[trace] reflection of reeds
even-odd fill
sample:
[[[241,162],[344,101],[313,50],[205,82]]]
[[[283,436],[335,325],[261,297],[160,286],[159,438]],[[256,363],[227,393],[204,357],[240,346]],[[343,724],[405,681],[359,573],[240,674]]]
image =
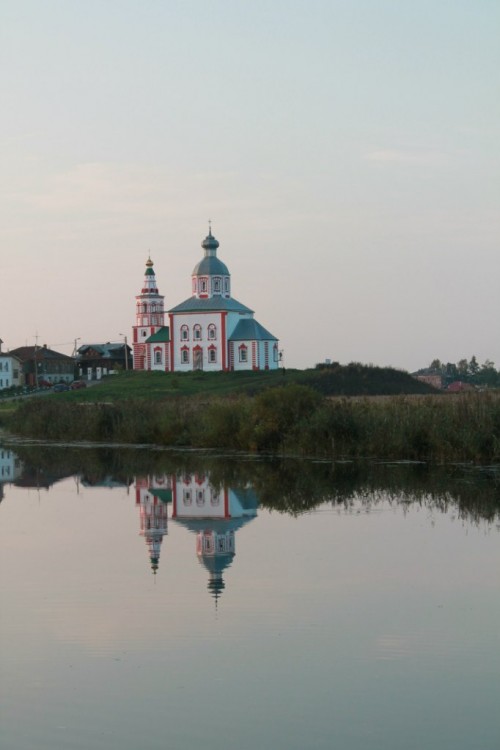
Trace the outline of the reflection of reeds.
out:
[[[342,457],[447,461],[467,461],[485,463],[500,461],[500,392],[489,392],[451,395],[368,397],[325,399],[306,386],[291,385],[264,391],[253,398],[242,396],[227,398],[181,398],[165,401],[126,400],[114,403],[82,404],[43,399],[23,403],[7,424],[13,433],[44,439],[97,441],[231,449],[261,453],[289,453],[337,459]]]
[[[500,523],[500,466],[496,470],[460,465],[435,466],[421,463],[332,462],[289,459],[267,459],[247,457],[243,461],[236,454],[216,455],[186,451],[139,449],[133,447],[107,448],[88,447],[84,448],[16,444],[13,448],[18,455],[27,474],[45,477],[48,486],[62,477],[77,474],[90,485],[111,480],[129,486],[135,477],[156,476],[182,476],[189,474],[208,475],[213,487],[252,488],[261,506],[283,513],[295,515],[310,511],[324,502],[350,510],[359,502],[367,512],[382,501],[404,504],[417,504],[439,512],[447,512],[453,508],[458,518],[474,522]]]

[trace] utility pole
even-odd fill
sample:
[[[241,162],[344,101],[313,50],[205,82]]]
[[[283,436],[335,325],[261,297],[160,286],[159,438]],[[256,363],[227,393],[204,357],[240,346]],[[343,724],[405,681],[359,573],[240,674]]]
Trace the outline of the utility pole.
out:
[[[37,389],[38,387],[38,366],[37,359],[38,337],[38,332],[36,332],[35,337],[34,359],[34,374],[35,382],[34,384]]]
[[[121,333],[118,335],[123,336],[124,340],[125,363],[125,370],[128,371],[129,369],[128,351],[127,340],[127,336]]]

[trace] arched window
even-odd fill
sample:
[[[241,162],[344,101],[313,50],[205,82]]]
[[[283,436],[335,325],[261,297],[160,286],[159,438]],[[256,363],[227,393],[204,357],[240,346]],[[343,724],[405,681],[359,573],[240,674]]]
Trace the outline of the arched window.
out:
[[[206,293],[207,291],[207,279],[205,278],[201,278],[199,284],[199,289],[200,293]]]
[[[185,341],[189,340],[189,329],[187,325],[182,325],[180,330],[181,336],[181,340]]]
[[[161,349],[156,349],[154,353],[154,358],[155,364],[162,364],[162,354]]]
[[[202,332],[201,325],[197,324],[193,326],[193,336],[194,340],[201,340],[202,336]]]
[[[247,348],[245,344],[241,344],[239,348],[239,361],[242,362],[247,362],[248,360],[248,353]]]
[[[208,339],[211,340],[216,340],[217,335],[216,337],[217,332],[215,324],[210,324],[208,327]]]
[[[189,363],[189,350],[186,346],[181,349],[181,361],[184,365],[185,364]]]
[[[217,359],[217,351],[215,346],[210,346],[208,349],[208,361],[211,363],[216,363]]]
[[[213,292],[216,293],[220,293],[221,291],[221,278],[217,277],[216,276],[213,280]]]

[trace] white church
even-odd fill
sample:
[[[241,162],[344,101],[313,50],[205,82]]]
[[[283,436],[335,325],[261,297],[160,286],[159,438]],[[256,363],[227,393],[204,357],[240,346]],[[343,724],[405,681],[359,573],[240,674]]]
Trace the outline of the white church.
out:
[[[141,293],[136,296],[136,322],[133,328],[133,367],[137,370],[184,371],[195,370],[224,371],[277,369],[279,365],[278,339],[254,319],[254,311],[239,302],[231,296],[231,278],[227,267],[217,256],[218,243],[210,229],[202,244],[204,256],[197,264],[192,273],[192,295],[166,313],[164,309],[164,298],[159,292],[151,258],[148,259]],[[168,313],[168,325],[164,324]]]

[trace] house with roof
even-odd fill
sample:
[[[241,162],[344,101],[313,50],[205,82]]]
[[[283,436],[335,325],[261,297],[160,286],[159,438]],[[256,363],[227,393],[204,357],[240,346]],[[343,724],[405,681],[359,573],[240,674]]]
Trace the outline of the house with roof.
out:
[[[164,298],[159,292],[151,258],[147,260],[144,281],[140,294],[136,296],[136,321],[133,327],[133,345],[134,369],[143,370],[182,371],[197,370],[218,371],[278,369],[279,365],[278,339],[254,318],[254,311],[234,298],[231,293],[231,278],[228,268],[217,256],[218,242],[209,228],[209,233],[201,244],[205,254],[195,266],[191,275],[192,292],[190,297],[168,310],[168,325],[165,324]]]
[[[22,363],[19,358],[10,352],[2,353],[0,345],[0,390],[2,390],[23,385],[24,381]]]
[[[20,361],[25,383],[26,385],[35,386],[44,381],[52,384],[57,383],[71,383],[74,379],[74,362],[73,358],[58,352],[47,347],[47,345],[41,346],[26,346],[11,350],[9,354],[15,357]]]
[[[80,377],[91,379],[100,377],[118,369],[132,369],[132,349],[125,343],[119,342],[117,343],[107,342],[105,343],[95,343],[85,344],[79,347],[77,351],[77,365]]]

